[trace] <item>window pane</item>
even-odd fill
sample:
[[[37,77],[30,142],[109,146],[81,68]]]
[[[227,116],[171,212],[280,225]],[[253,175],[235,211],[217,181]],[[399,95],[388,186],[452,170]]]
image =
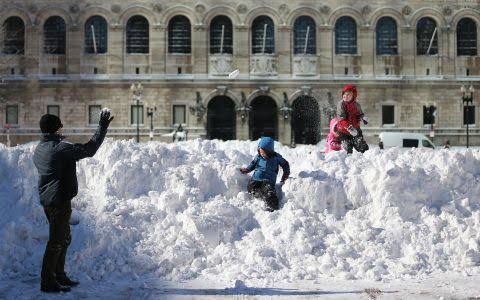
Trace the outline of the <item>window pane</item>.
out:
[[[256,18],[253,22],[252,27],[252,53],[256,54],[259,53],[267,53],[271,54],[275,52],[275,48],[274,25],[272,19],[266,16],[261,16]],[[265,40],[265,48],[263,46]]]
[[[99,122],[101,107],[100,105],[90,105],[89,108],[89,124],[96,124]]]
[[[48,54],[65,54],[66,40],[66,26],[65,22],[62,18],[58,16],[54,16],[49,18],[44,25],[44,52]]]
[[[210,28],[210,53],[213,54],[224,53],[233,54],[233,39],[232,24],[229,18],[225,16],[217,16],[212,20]],[[223,48],[222,45],[222,26],[223,28]]]
[[[464,106],[464,125],[468,124],[470,125],[475,124],[475,106]]]
[[[6,123],[7,123],[11,125],[17,125],[18,123],[18,106],[16,105],[8,105],[6,108]]]
[[[127,44],[127,53],[149,53],[149,24],[147,19],[141,16],[134,16],[129,19],[127,23],[126,30],[127,30],[126,34]]]
[[[436,23],[432,18],[425,17],[420,20],[417,24],[417,55],[433,55],[438,54],[438,32],[435,34],[429,53],[427,53],[434,32],[436,27]]]
[[[186,106],[184,105],[174,105],[173,108],[173,123],[176,124],[185,124],[186,122]]]
[[[103,54],[107,52],[108,32],[108,28],[106,20],[100,16],[94,16],[89,18],[85,24],[85,53],[94,53]],[[94,51],[96,46],[96,52]]]
[[[425,147],[430,148],[434,148],[434,147],[430,142],[426,140],[422,140],[422,146]]]
[[[457,55],[462,56],[477,56],[477,24],[473,20],[468,18],[464,18],[458,23],[457,28]]]
[[[24,54],[25,36],[25,26],[23,20],[19,17],[10,17],[4,22],[2,30],[3,40],[3,54]]]
[[[435,124],[435,121],[436,107],[432,106],[423,106],[423,123],[428,125]]]
[[[355,21],[350,17],[345,16],[338,19],[335,25],[335,54],[357,54],[357,30]]]
[[[60,107],[57,105],[50,105],[48,106],[47,107],[47,113],[50,114],[60,117]]]
[[[377,55],[396,55],[398,47],[397,44],[397,27],[396,23],[394,19],[390,17],[382,17],[378,22],[376,30],[376,45]]]
[[[132,105],[131,108],[131,124],[143,124],[144,120],[143,119],[144,115],[143,108],[144,108],[143,105],[135,106],[137,105]]]
[[[176,16],[170,20],[168,28],[168,53],[182,53],[187,54],[191,53],[191,27],[189,19],[184,16]]]
[[[394,124],[394,106],[392,105],[386,105],[382,106],[382,124]]]
[[[315,21],[311,18],[307,16],[302,16],[297,18],[294,24],[294,54],[316,54],[316,28]],[[306,40],[307,42],[307,46],[305,49]],[[308,32],[308,39],[307,36],[307,30]]]
[[[417,139],[403,139],[403,141],[402,146],[408,148],[414,147],[417,148],[419,143],[419,140]]]

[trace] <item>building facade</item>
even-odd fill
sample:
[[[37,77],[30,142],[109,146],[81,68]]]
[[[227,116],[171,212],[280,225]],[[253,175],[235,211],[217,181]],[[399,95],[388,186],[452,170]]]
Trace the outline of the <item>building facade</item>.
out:
[[[255,139],[262,135],[271,135],[286,144],[315,143],[325,137],[335,104],[341,99],[340,90],[344,84],[351,83],[358,85],[360,102],[370,122],[363,130],[368,141],[374,143],[382,131],[413,131],[432,136],[435,143],[441,144],[448,140],[455,145],[465,145],[467,124],[470,144],[480,145],[478,97],[473,91],[473,102],[462,101],[461,85],[479,89],[480,71],[479,43],[480,1],[382,0],[369,4],[349,0],[329,1],[301,0],[268,1],[186,0],[168,1],[140,0],[128,2],[117,0],[108,1],[0,0],[0,23],[2,27],[0,38],[0,123],[7,127],[12,145],[39,139],[38,120],[46,112],[58,114],[65,125],[64,134],[75,140],[85,140],[94,130],[100,108],[109,107],[116,113],[108,136],[119,138],[135,138],[138,128],[141,141],[152,139],[167,141],[171,139],[169,135],[180,123],[188,133],[188,138]],[[142,94],[134,96],[131,83],[142,83]],[[0,142],[7,142],[7,128],[0,131]],[[233,70],[239,70],[238,76],[228,77]]]

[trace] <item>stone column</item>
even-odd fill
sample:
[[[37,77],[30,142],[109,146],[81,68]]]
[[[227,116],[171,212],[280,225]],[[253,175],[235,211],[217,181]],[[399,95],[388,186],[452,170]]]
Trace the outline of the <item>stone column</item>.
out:
[[[399,54],[401,57],[401,66],[400,75],[406,75],[411,76],[415,75],[415,59],[416,55],[415,34],[416,32],[414,27],[409,26],[400,28],[399,32],[400,48]]]
[[[193,57],[192,61],[193,65],[193,74],[198,75],[206,75],[208,71],[207,72],[208,58],[208,46],[206,30],[207,26],[203,24],[201,25],[194,25],[193,28],[192,45]]]
[[[448,76],[454,76],[456,72],[455,67],[455,30],[449,27],[444,28],[439,28],[439,39],[440,47],[439,51],[441,68],[440,66],[440,74]]]
[[[233,44],[234,44],[233,52],[234,56],[234,60],[233,65],[240,70],[240,76],[249,74],[250,70],[249,64],[250,66],[249,31],[248,26],[244,25],[239,25],[235,27],[234,38]]]
[[[79,25],[73,25],[68,28],[67,36],[66,53],[67,57],[66,58],[66,70],[67,74],[71,75],[75,75],[79,76],[81,72],[81,58],[84,54],[84,39]]]
[[[107,62],[106,71],[109,74],[123,74],[127,73],[124,67],[125,65],[125,57],[124,53],[126,52],[125,48],[126,44],[124,43],[125,27],[119,24],[110,27],[108,39],[108,53],[109,53]]]
[[[276,46],[276,50],[278,61],[277,71],[279,75],[292,75],[291,60],[293,52],[291,46],[291,42],[292,26],[282,25],[278,27],[275,44]]]
[[[317,54],[319,58],[317,66],[318,73],[322,75],[333,75],[333,54],[334,56],[332,26],[319,26],[319,32],[317,40]]]
[[[289,117],[288,119],[284,119],[283,115],[279,113],[278,116],[279,137],[279,142],[285,145],[290,145],[291,143],[291,118]]]
[[[150,50],[151,54],[151,74],[165,74],[166,70],[165,71],[166,45],[166,31],[167,29],[165,25],[154,25],[152,29],[152,34],[150,38],[150,42],[151,48]]]
[[[243,122],[240,114],[237,114],[236,121],[236,139],[241,140],[247,140],[250,138],[249,135],[249,117],[247,116]]]
[[[358,53],[360,56],[357,66],[361,68],[361,76],[365,75],[368,77],[373,76],[374,72],[374,47],[373,49],[374,34],[372,26],[359,26],[358,48]]]
[[[25,32],[24,55],[19,57],[20,59],[20,63],[19,67],[21,72],[23,71],[25,76],[30,77],[35,77],[39,72],[39,64],[41,52],[40,45],[40,37],[41,39],[40,31],[40,27],[37,25],[31,25],[33,26],[25,25]]]

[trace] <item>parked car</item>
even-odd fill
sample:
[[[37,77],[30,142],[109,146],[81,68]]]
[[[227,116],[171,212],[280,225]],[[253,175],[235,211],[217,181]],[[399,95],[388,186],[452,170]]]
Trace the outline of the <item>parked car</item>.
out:
[[[380,140],[383,144],[384,148],[394,147],[407,148],[430,148],[434,149],[435,145],[424,135],[419,133],[397,132],[381,132],[379,136]]]

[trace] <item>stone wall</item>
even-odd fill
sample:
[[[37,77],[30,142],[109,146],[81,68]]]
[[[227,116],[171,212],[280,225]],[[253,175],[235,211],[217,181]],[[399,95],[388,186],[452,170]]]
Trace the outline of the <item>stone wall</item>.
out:
[[[112,108],[116,115],[110,135],[115,138],[135,137],[136,127],[131,125],[132,96],[129,87],[132,82],[141,82],[144,86],[143,105],[158,108],[154,120],[155,139],[170,140],[160,135],[173,131],[173,105],[187,105],[187,129],[190,137],[206,137],[206,116],[200,119],[189,113],[188,108],[194,106],[199,91],[204,107],[216,95],[227,95],[239,108],[243,91],[249,104],[258,96],[270,96],[279,107],[283,106],[283,92],[287,93],[290,105],[298,96],[308,94],[314,97],[321,107],[327,106],[328,93],[338,102],[341,88],[345,83],[354,83],[359,87],[360,101],[371,122],[364,131],[370,142],[376,142],[379,131],[398,130],[430,133],[431,127],[423,125],[423,106],[433,105],[437,107],[434,142],[441,145],[447,138],[454,144],[465,144],[465,128],[463,124],[463,106],[459,89],[462,84],[480,89],[480,56],[464,57],[456,55],[456,25],[464,17],[472,18],[480,26],[480,7],[477,1],[378,1],[374,4],[362,4],[358,1],[293,1],[221,1],[217,0],[164,2],[160,1],[81,1],[14,1],[0,0],[0,25],[10,16],[20,16],[26,25],[25,55],[0,55],[0,124],[6,123],[6,106],[10,104],[19,105],[19,124],[10,130],[13,144],[38,139],[38,119],[47,109],[47,105],[59,105],[66,134],[77,140],[86,140],[93,129],[88,123],[88,106],[96,104]],[[232,22],[234,54],[230,57],[214,57],[209,54],[209,23],[216,15],[227,15]],[[268,15],[275,23],[275,56],[257,58],[251,51],[251,23],[259,15]],[[125,29],[127,20],[133,15],[143,15],[150,23],[150,53],[145,55],[128,55],[125,50]],[[192,53],[188,55],[167,54],[168,20],[177,15],[185,15],[192,24]],[[84,54],[84,22],[93,15],[102,15],[108,22],[108,53],[100,55]],[[304,57],[293,55],[293,24],[296,18],[304,15],[312,17],[316,23],[316,55]],[[47,55],[43,53],[43,23],[51,16],[61,16],[67,23],[67,51],[65,55]],[[375,49],[375,23],[383,16],[391,17],[397,22],[399,55],[377,56]],[[335,55],[334,28],[336,20],[343,16],[351,16],[357,23],[357,55]],[[416,22],[424,16],[432,17],[438,25],[439,55],[416,56]],[[290,120],[286,120],[278,113],[278,139],[286,144],[291,142]],[[395,105],[395,126],[382,126],[382,104]],[[236,137],[242,139],[249,139],[248,119],[245,123],[237,116]],[[480,145],[480,131],[473,125],[470,129],[470,144]],[[148,140],[150,121],[145,114],[141,128],[142,140]],[[240,76],[231,81],[225,74],[236,68],[240,69]],[[324,136],[328,126],[328,117],[322,113],[321,122]],[[480,118],[477,100],[474,99],[476,124]],[[0,142],[6,142],[5,132],[0,131]],[[177,74],[180,67],[183,74]]]

